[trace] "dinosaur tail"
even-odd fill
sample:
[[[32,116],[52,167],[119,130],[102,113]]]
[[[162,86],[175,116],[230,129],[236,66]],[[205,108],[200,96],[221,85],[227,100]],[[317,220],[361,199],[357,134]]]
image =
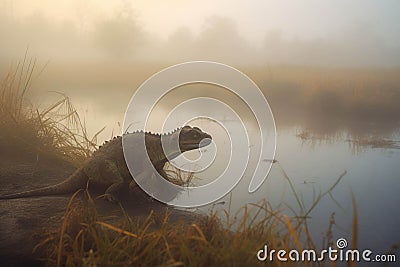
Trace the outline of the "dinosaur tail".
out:
[[[86,186],[88,180],[87,177],[81,169],[78,169],[66,180],[58,184],[37,189],[16,193],[4,195],[0,195],[0,199],[13,199],[31,197],[43,196],[60,195],[72,193],[79,189],[84,189]]]

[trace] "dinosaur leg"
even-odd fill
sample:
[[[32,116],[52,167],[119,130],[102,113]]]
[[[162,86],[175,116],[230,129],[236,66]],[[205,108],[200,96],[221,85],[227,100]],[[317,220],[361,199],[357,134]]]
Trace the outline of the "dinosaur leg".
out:
[[[127,185],[126,183],[122,181],[122,182],[111,184],[113,185],[109,186],[105,192],[105,198],[109,201],[115,203],[117,203],[119,199],[118,198],[118,193],[122,191]]]
[[[151,192],[154,187],[154,183],[155,175],[153,172],[149,171],[144,171],[135,176],[138,181],[141,181],[141,184],[144,183],[143,185],[146,186],[148,191],[147,192],[150,196],[150,200],[153,200],[152,194]],[[135,188],[139,187],[138,186],[134,178],[130,183],[129,185],[130,193],[133,194],[135,193]]]
[[[136,178],[137,179],[141,181],[146,181],[148,183],[151,176],[150,172],[142,172],[135,176]],[[130,181],[129,186],[130,193],[134,193],[136,187],[138,187],[137,183],[136,183],[135,179],[132,179],[132,181]]]
[[[106,160],[103,164],[98,164],[99,168],[91,178],[93,180],[97,179],[98,183],[106,182],[107,185],[109,185],[105,192],[105,197],[108,201],[113,202],[118,202],[118,194],[124,187],[128,185],[124,180],[117,166],[114,162],[110,160]]]
[[[147,171],[141,173],[136,176],[138,180],[143,181],[147,181],[145,182],[149,185],[152,181],[152,179],[156,179],[155,176],[157,174]],[[132,180],[129,184],[129,189],[130,193],[134,193],[136,187],[138,186],[134,178]],[[162,169],[160,170],[158,170],[158,174],[162,176],[165,179],[169,181],[170,179],[169,175]],[[142,179],[144,180],[141,180]]]

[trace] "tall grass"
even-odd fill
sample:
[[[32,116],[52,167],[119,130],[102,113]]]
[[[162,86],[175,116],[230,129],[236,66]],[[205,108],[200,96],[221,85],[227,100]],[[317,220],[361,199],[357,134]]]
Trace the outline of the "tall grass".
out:
[[[27,59],[26,54],[24,59],[20,62],[5,75],[0,86],[0,149],[7,153],[15,153],[41,157],[41,156],[62,158],[77,164],[89,156],[96,147],[96,140],[97,134],[92,138],[88,138],[85,126],[71,102],[67,96],[60,94],[60,100],[48,107],[42,110],[37,109],[27,100],[26,95],[33,82],[32,78],[35,72],[36,64],[36,59]]]
[[[239,211],[232,213],[226,210],[217,212],[212,210],[209,215],[196,217],[192,220],[181,221],[171,220],[171,212],[167,210],[162,214],[152,212],[145,218],[131,218],[123,212],[127,217],[119,223],[112,223],[98,214],[95,206],[88,192],[89,205],[83,207],[75,204],[75,194],[71,199],[65,213],[60,230],[49,234],[47,238],[36,247],[36,252],[42,253],[43,258],[48,266],[258,266],[267,264],[269,266],[335,266],[335,262],[280,262],[276,259],[272,262],[260,262],[255,254],[267,244],[269,250],[281,250],[290,251],[295,249],[300,252],[306,249],[312,249],[317,250],[335,246],[334,238],[332,229],[335,224],[334,214],[331,216],[323,242],[323,248],[318,248],[310,234],[307,224],[307,216],[323,196],[330,194],[345,174],[344,172],[327,192],[323,192],[307,210],[295,192],[296,196],[299,200],[300,210],[299,216],[288,217],[282,211],[272,207],[266,200],[244,206]],[[357,213],[355,202],[353,198],[354,213],[353,218],[353,233],[352,248],[357,247]]]

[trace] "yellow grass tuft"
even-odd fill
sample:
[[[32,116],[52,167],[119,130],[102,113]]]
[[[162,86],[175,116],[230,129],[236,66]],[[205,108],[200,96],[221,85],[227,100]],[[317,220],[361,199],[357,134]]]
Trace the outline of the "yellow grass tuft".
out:
[[[27,92],[31,86],[37,60],[33,59],[28,60],[25,54],[24,59],[8,72],[4,78],[0,86],[0,149],[9,153],[18,153],[22,152],[27,156],[58,158],[78,164],[88,157],[95,150],[97,134],[92,138],[88,138],[85,126],[81,121],[79,116],[68,97],[62,94],[59,101],[42,110],[33,107],[26,97]]]

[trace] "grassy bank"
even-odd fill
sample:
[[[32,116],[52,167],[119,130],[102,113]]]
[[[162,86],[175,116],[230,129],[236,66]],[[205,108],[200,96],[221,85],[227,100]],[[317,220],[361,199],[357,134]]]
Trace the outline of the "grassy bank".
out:
[[[119,225],[112,225],[100,219],[93,204],[83,208],[74,208],[71,200],[71,205],[67,209],[60,231],[50,235],[35,249],[45,251],[47,266],[218,266],[257,266],[266,264],[257,260],[256,253],[267,244],[269,249],[289,251],[293,249],[300,251],[304,249],[317,249],[309,234],[304,220],[297,218],[290,218],[271,208],[266,201],[243,207],[237,214],[230,214],[226,212],[222,214],[213,213],[200,219],[195,223],[188,223],[184,221],[170,222],[168,212],[162,215],[150,213],[146,219],[128,218]],[[327,228],[327,233],[325,242],[327,246],[332,244],[332,235],[331,231],[334,224],[333,218]],[[314,262],[286,262],[284,266],[315,266]],[[276,260],[272,262],[268,262],[268,266],[282,266],[280,262]],[[229,223],[224,224],[220,221],[221,216]]]
[[[35,253],[49,266],[249,266],[266,265],[257,259],[256,254],[266,243],[270,250],[317,249],[309,233],[306,218],[322,197],[329,194],[342,177],[325,193],[318,196],[310,207],[306,208],[296,195],[300,209],[298,216],[288,217],[279,210],[272,208],[266,201],[246,206],[236,213],[222,212],[200,217],[195,223],[184,221],[171,221],[168,211],[162,215],[150,212],[146,218],[132,218],[127,215],[119,224],[110,223],[106,218],[99,216],[90,194],[86,193],[88,205],[84,205],[73,195],[67,207],[58,231],[50,233],[35,247]],[[49,107],[42,110],[35,108],[26,98],[26,93],[30,86],[35,69],[35,60],[25,59],[6,75],[1,86],[0,97],[0,149],[11,154],[32,156],[37,158],[52,157],[78,164],[91,155],[96,148],[96,135],[92,138],[88,138],[85,127],[66,95]],[[329,246],[333,244],[332,228],[335,222],[332,217],[326,231],[324,246]],[[313,262],[297,262],[291,266],[315,266]],[[280,266],[280,262],[275,260],[267,265]],[[353,232],[357,230],[356,216]]]
[[[36,68],[36,60],[25,58],[7,73],[3,78],[0,90],[0,149],[7,153],[39,157],[54,157],[69,161],[78,164],[91,155],[96,146],[96,134],[93,138],[89,139],[85,130],[85,126],[81,121],[76,111],[67,96],[60,94],[60,100],[45,109],[40,110],[34,107],[25,96],[32,83],[32,76],[37,75]]]

